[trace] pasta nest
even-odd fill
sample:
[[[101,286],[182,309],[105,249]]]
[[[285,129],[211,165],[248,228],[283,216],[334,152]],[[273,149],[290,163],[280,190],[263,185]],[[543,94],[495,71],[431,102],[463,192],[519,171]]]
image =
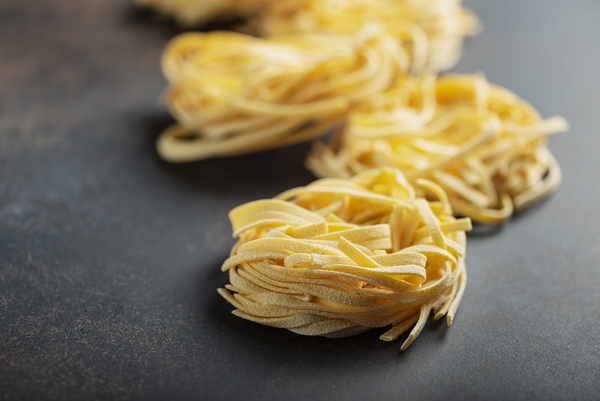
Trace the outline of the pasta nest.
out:
[[[496,224],[504,221],[511,216],[514,210],[522,208],[546,196],[557,188],[562,180],[560,166],[546,146],[547,135],[568,130],[568,124],[562,117],[556,117],[542,120],[535,109],[508,90],[488,83],[482,75],[449,75],[438,78],[427,76],[420,78],[406,77],[388,90],[363,102],[352,111],[343,130],[338,131],[328,146],[317,144],[307,161],[307,165],[318,177],[336,177],[347,178],[364,171],[386,165],[398,167],[412,184],[421,178],[427,178],[443,188],[455,213],[469,217],[478,222]]]
[[[231,32],[195,33],[182,34],[171,41],[163,56],[163,70],[170,83],[166,96],[167,104],[178,123],[165,131],[157,141],[158,151],[164,159],[177,162],[195,160],[216,156],[229,156],[297,143],[319,136],[344,119],[350,109],[364,99],[388,89],[391,83],[405,75],[411,64],[411,59],[382,26],[372,24],[351,35],[296,35],[259,39]]]
[[[424,45],[423,52],[427,53],[427,57],[423,64],[415,63],[418,68],[439,71],[452,67],[461,55],[464,36],[477,34],[480,29],[479,22],[472,12],[462,6],[460,0],[136,0],[140,5],[153,8],[161,14],[174,19],[180,24],[187,27],[200,25],[218,19],[237,17],[249,18],[248,24],[241,27],[243,31],[266,37],[300,33],[352,34],[360,30],[369,23],[384,24],[408,52],[418,42]]]
[[[467,279],[465,263],[466,231],[471,229],[470,218],[454,219],[444,191],[435,183],[420,179],[416,184],[438,199],[430,202],[415,196],[415,191],[398,169],[382,168],[360,174],[350,180],[336,179],[321,179],[306,186],[287,191],[273,199],[251,202],[233,209],[230,215],[235,237],[240,238],[221,269],[229,272],[230,283],[218,292],[237,309],[232,312],[237,316],[269,326],[284,328],[298,334],[336,338],[358,334],[373,328],[394,326],[381,336],[382,340],[391,341],[415,325],[401,349],[406,349],[421,332],[431,311],[435,312],[436,320],[447,314],[447,325],[451,324],[463,295]]]
[[[249,31],[264,36],[268,36],[295,33],[322,33],[335,34],[356,32],[366,25],[373,22],[385,25],[390,33],[408,50],[417,42],[423,43],[423,51],[427,55],[423,58],[424,64],[414,64],[417,70],[441,71],[450,68],[456,63],[462,52],[462,46],[465,36],[477,34],[480,29],[479,21],[471,11],[461,6],[461,0],[291,0],[283,1],[269,1],[268,6],[251,21]]]

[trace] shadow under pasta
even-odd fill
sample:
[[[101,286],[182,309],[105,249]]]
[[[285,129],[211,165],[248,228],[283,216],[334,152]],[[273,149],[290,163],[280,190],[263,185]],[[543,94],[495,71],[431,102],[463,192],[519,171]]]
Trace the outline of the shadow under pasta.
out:
[[[157,166],[162,172],[187,186],[198,190],[234,194],[243,194],[247,200],[261,198],[267,196],[271,197],[292,187],[305,185],[314,179],[311,173],[303,167],[304,160],[310,148],[311,143],[304,143],[245,155],[219,158],[212,158],[194,162],[180,163],[172,163],[162,160],[156,151],[156,141],[163,131],[175,121],[165,113],[157,115],[149,112],[136,115],[133,122],[135,132],[140,132],[145,135],[147,152],[154,160]]]
[[[133,5],[125,12],[124,19],[127,24],[133,26],[138,26],[145,29],[156,31],[162,31],[172,37],[180,33],[192,30],[195,31],[207,32],[219,30],[232,30],[245,22],[242,18],[223,18],[214,20],[207,23],[187,26],[176,23],[173,18],[162,15],[150,8],[137,5]]]
[[[467,232],[467,237],[484,237],[493,236],[498,234],[504,229],[504,224],[500,224],[496,225],[473,222],[473,227],[471,231]]]
[[[527,206],[519,210],[515,211],[512,217],[512,220],[518,221],[528,215],[537,211],[540,209],[555,196],[556,192],[554,192],[530,205]],[[557,190],[560,191],[560,188]]]

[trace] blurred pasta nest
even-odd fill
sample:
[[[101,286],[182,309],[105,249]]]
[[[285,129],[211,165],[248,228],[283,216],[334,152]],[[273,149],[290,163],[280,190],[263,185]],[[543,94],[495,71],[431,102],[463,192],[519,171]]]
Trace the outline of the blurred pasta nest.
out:
[[[166,49],[163,60],[163,69],[170,83],[166,96],[168,106],[178,122],[159,138],[157,146],[162,157],[171,161],[187,161],[216,156],[231,156],[306,141],[322,134],[345,119],[349,109],[368,97],[387,90],[393,82],[403,77],[416,64],[424,65],[426,57],[416,46],[410,54],[389,35],[381,25],[370,24],[357,33],[349,35],[333,35],[309,34],[274,37],[265,40],[230,32],[186,33],[175,38]]]
[[[257,33],[262,36],[268,36],[295,33],[306,33],[347,34],[359,31],[366,25],[374,22],[384,25],[395,39],[408,50],[418,42],[422,46],[427,58],[425,67],[431,71],[441,71],[452,67],[461,55],[464,37],[479,33],[480,28],[479,21],[472,12],[461,6],[462,0],[283,0],[270,0],[262,13],[257,13],[255,18],[250,20],[248,31]]]
[[[419,179],[416,184],[436,200],[430,201],[417,197],[415,191],[398,169],[380,168],[360,174],[349,180],[332,178],[318,180],[306,186],[287,191],[273,199],[250,202],[229,212],[235,236],[239,239],[222,269],[229,272],[230,284],[218,292],[237,309],[232,312],[237,316],[266,325],[284,328],[299,334],[338,337],[355,335],[376,327],[393,326],[380,337],[388,341],[395,339],[415,324],[401,349],[407,348],[421,332],[432,310],[436,319],[446,315],[450,326],[466,286],[465,252],[466,248],[466,232],[471,228],[470,219],[455,219],[445,193],[436,183]]]
[[[535,109],[508,90],[488,83],[482,75],[449,75],[436,79],[432,76],[400,80],[388,90],[363,102],[350,113],[346,126],[338,132],[328,146],[318,144],[307,160],[307,165],[317,176],[347,178],[372,168],[388,165],[401,169],[411,183],[420,178],[427,178],[439,184],[447,193],[454,212],[482,223],[499,223],[510,217],[514,209],[520,209],[546,196],[561,184],[561,171],[557,162],[546,146],[547,135],[568,130],[568,123],[559,116],[543,120]]]
[[[467,9],[461,6],[461,0],[136,0],[139,4],[153,8],[163,15],[174,19],[183,26],[188,27],[197,26],[218,19],[237,17],[247,18],[248,22],[241,29],[246,32],[265,37],[284,35],[296,33],[352,34],[360,30],[366,25],[373,22],[387,26],[403,46],[409,48],[413,46],[413,38],[427,46],[428,60],[428,69],[438,71],[452,67],[461,55],[464,37],[478,33],[480,28],[478,19]]]

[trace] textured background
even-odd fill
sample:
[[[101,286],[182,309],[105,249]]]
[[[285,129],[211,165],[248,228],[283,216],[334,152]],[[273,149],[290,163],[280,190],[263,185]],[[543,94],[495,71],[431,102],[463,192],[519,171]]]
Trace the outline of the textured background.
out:
[[[456,71],[470,73],[481,69],[491,82],[506,86],[536,106],[544,117],[562,113],[572,124],[571,133],[553,137],[549,145],[564,169],[564,183],[557,194],[494,231],[481,227],[469,237],[467,292],[452,328],[431,320],[410,350],[400,353],[401,341],[387,343],[377,340],[383,329],[342,340],[309,338],[247,322],[230,314],[231,308],[214,290],[227,281],[219,267],[233,242],[226,212],[244,202],[270,196],[313,180],[302,164],[308,144],[229,160],[213,160],[185,165],[169,165],[158,160],[152,143],[170,119],[157,100],[165,85],[158,64],[161,49],[177,29],[155,21],[125,0],[41,1],[1,0],[0,7],[0,399],[147,399],[344,400],[527,399],[598,399],[600,387],[600,215],[598,211],[600,130],[600,3],[596,1],[520,0],[466,1],[484,21],[484,33],[467,41],[467,50]]]

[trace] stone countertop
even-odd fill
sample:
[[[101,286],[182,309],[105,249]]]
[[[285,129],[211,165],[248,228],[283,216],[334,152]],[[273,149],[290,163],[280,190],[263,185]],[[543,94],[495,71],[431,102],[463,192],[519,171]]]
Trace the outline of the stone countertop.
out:
[[[172,120],[157,100],[165,86],[158,62],[163,46],[177,31],[172,25],[158,22],[126,0],[36,1],[4,0],[0,6],[0,399],[287,400],[441,400],[598,399],[600,384],[600,187],[598,183],[600,139],[600,2],[588,1],[531,0],[467,1],[484,22],[483,34],[467,40],[466,52],[455,71],[469,73],[482,70],[491,82],[507,87],[537,107],[545,118],[561,113],[571,122],[571,132],[550,138],[550,147],[563,167],[564,183],[555,196],[520,214],[499,230],[479,227],[468,238],[468,288],[452,328],[430,319],[418,340],[406,352],[400,352],[401,340],[387,344],[377,339],[384,329],[341,340],[303,337],[284,330],[261,326],[230,315],[232,307],[215,292],[228,278],[219,268],[233,244],[227,212],[243,202],[272,196],[314,179],[302,166],[309,144],[225,160],[219,159],[181,165],[164,164],[155,154],[154,139]]]

